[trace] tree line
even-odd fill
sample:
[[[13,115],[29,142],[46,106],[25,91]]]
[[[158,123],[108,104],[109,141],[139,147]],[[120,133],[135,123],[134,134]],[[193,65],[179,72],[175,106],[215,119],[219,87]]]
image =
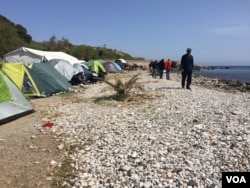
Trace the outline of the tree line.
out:
[[[122,58],[129,60],[137,59],[142,60],[145,58],[137,57],[133,57],[129,54],[115,49],[110,49],[106,48],[106,45],[100,46],[95,47],[87,45],[75,45],[70,42],[67,38],[63,37],[59,39],[54,35],[50,37],[47,41],[38,42],[33,40],[31,35],[30,35],[25,27],[20,24],[16,24],[11,21],[2,15],[0,15],[0,60],[6,54],[18,48],[23,47],[46,51],[62,51],[75,57],[79,59],[87,61],[91,59],[104,59],[109,60]]]

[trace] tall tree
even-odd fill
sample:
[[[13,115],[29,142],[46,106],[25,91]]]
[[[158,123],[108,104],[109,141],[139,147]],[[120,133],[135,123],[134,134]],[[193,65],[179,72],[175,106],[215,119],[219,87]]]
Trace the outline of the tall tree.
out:
[[[18,24],[16,25],[15,26],[15,27],[20,38],[26,43],[30,44],[31,40],[32,42],[32,37],[28,34],[27,33],[26,27],[25,29],[22,25]]]
[[[16,25],[5,17],[1,15],[0,16],[0,57],[3,57],[3,55],[17,48],[24,46],[24,44],[29,44],[32,40],[32,39],[31,35],[28,34],[26,28],[19,24]]]
[[[4,57],[2,56],[7,53],[16,49],[17,48],[22,47],[24,43],[19,37],[19,36],[16,31],[15,27],[12,27],[10,23],[0,21],[0,57]]]

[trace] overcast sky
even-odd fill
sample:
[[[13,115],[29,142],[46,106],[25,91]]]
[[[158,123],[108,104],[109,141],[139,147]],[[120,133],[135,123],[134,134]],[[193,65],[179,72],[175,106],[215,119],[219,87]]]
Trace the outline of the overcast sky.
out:
[[[211,0],[207,1],[195,0],[0,0],[0,13],[14,23],[23,25],[35,41],[41,42],[47,40],[54,35],[59,39],[66,38],[73,44],[83,44],[93,46],[101,46],[126,52],[135,57],[143,57],[147,59],[166,59],[179,60],[188,47],[192,48],[192,53],[196,64],[216,65],[214,63],[233,65],[250,65],[250,0]]]

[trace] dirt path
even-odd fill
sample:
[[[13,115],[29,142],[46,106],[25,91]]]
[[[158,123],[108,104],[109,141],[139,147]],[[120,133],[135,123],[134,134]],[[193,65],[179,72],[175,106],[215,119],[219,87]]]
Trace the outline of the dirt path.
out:
[[[12,188],[16,187],[21,188],[23,187],[28,188],[32,188],[36,187],[43,188],[51,187],[51,180],[54,175],[54,170],[50,163],[52,160],[59,161],[63,159],[64,151],[57,149],[58,143],[48,134],[43,133],[32,125],[39,123],[42,125],[40,111],[36,112],[0,126],[0,188]],[[54,104],[61,101],[60,97],[56,96],[43,99],[37,99],[31,100],[31,102],[35,108],[40,108],[44,105]]]

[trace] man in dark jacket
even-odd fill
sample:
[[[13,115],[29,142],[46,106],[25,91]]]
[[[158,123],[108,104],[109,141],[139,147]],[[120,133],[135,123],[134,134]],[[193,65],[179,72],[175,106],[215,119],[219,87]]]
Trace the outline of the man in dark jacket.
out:
[[[185,86],[185,81],[186,83],[186,89],[191,89],[190,87],[192,79],[192,72],[194,63],[193,56],[191,54],[191,48],[188,48],[187,51],[187,53],[182,56],[181,61],[182,80],[181,84],[183,89]]]
[[[164,60],[165,59],[161,59],[159,62],[159,75],[161,80],[163,77],[164,63],[165,65]]]
[[[158,67],[158,62],[157,61],[153,61],[152,66],[152,77],[155,78],[157,77]]]

